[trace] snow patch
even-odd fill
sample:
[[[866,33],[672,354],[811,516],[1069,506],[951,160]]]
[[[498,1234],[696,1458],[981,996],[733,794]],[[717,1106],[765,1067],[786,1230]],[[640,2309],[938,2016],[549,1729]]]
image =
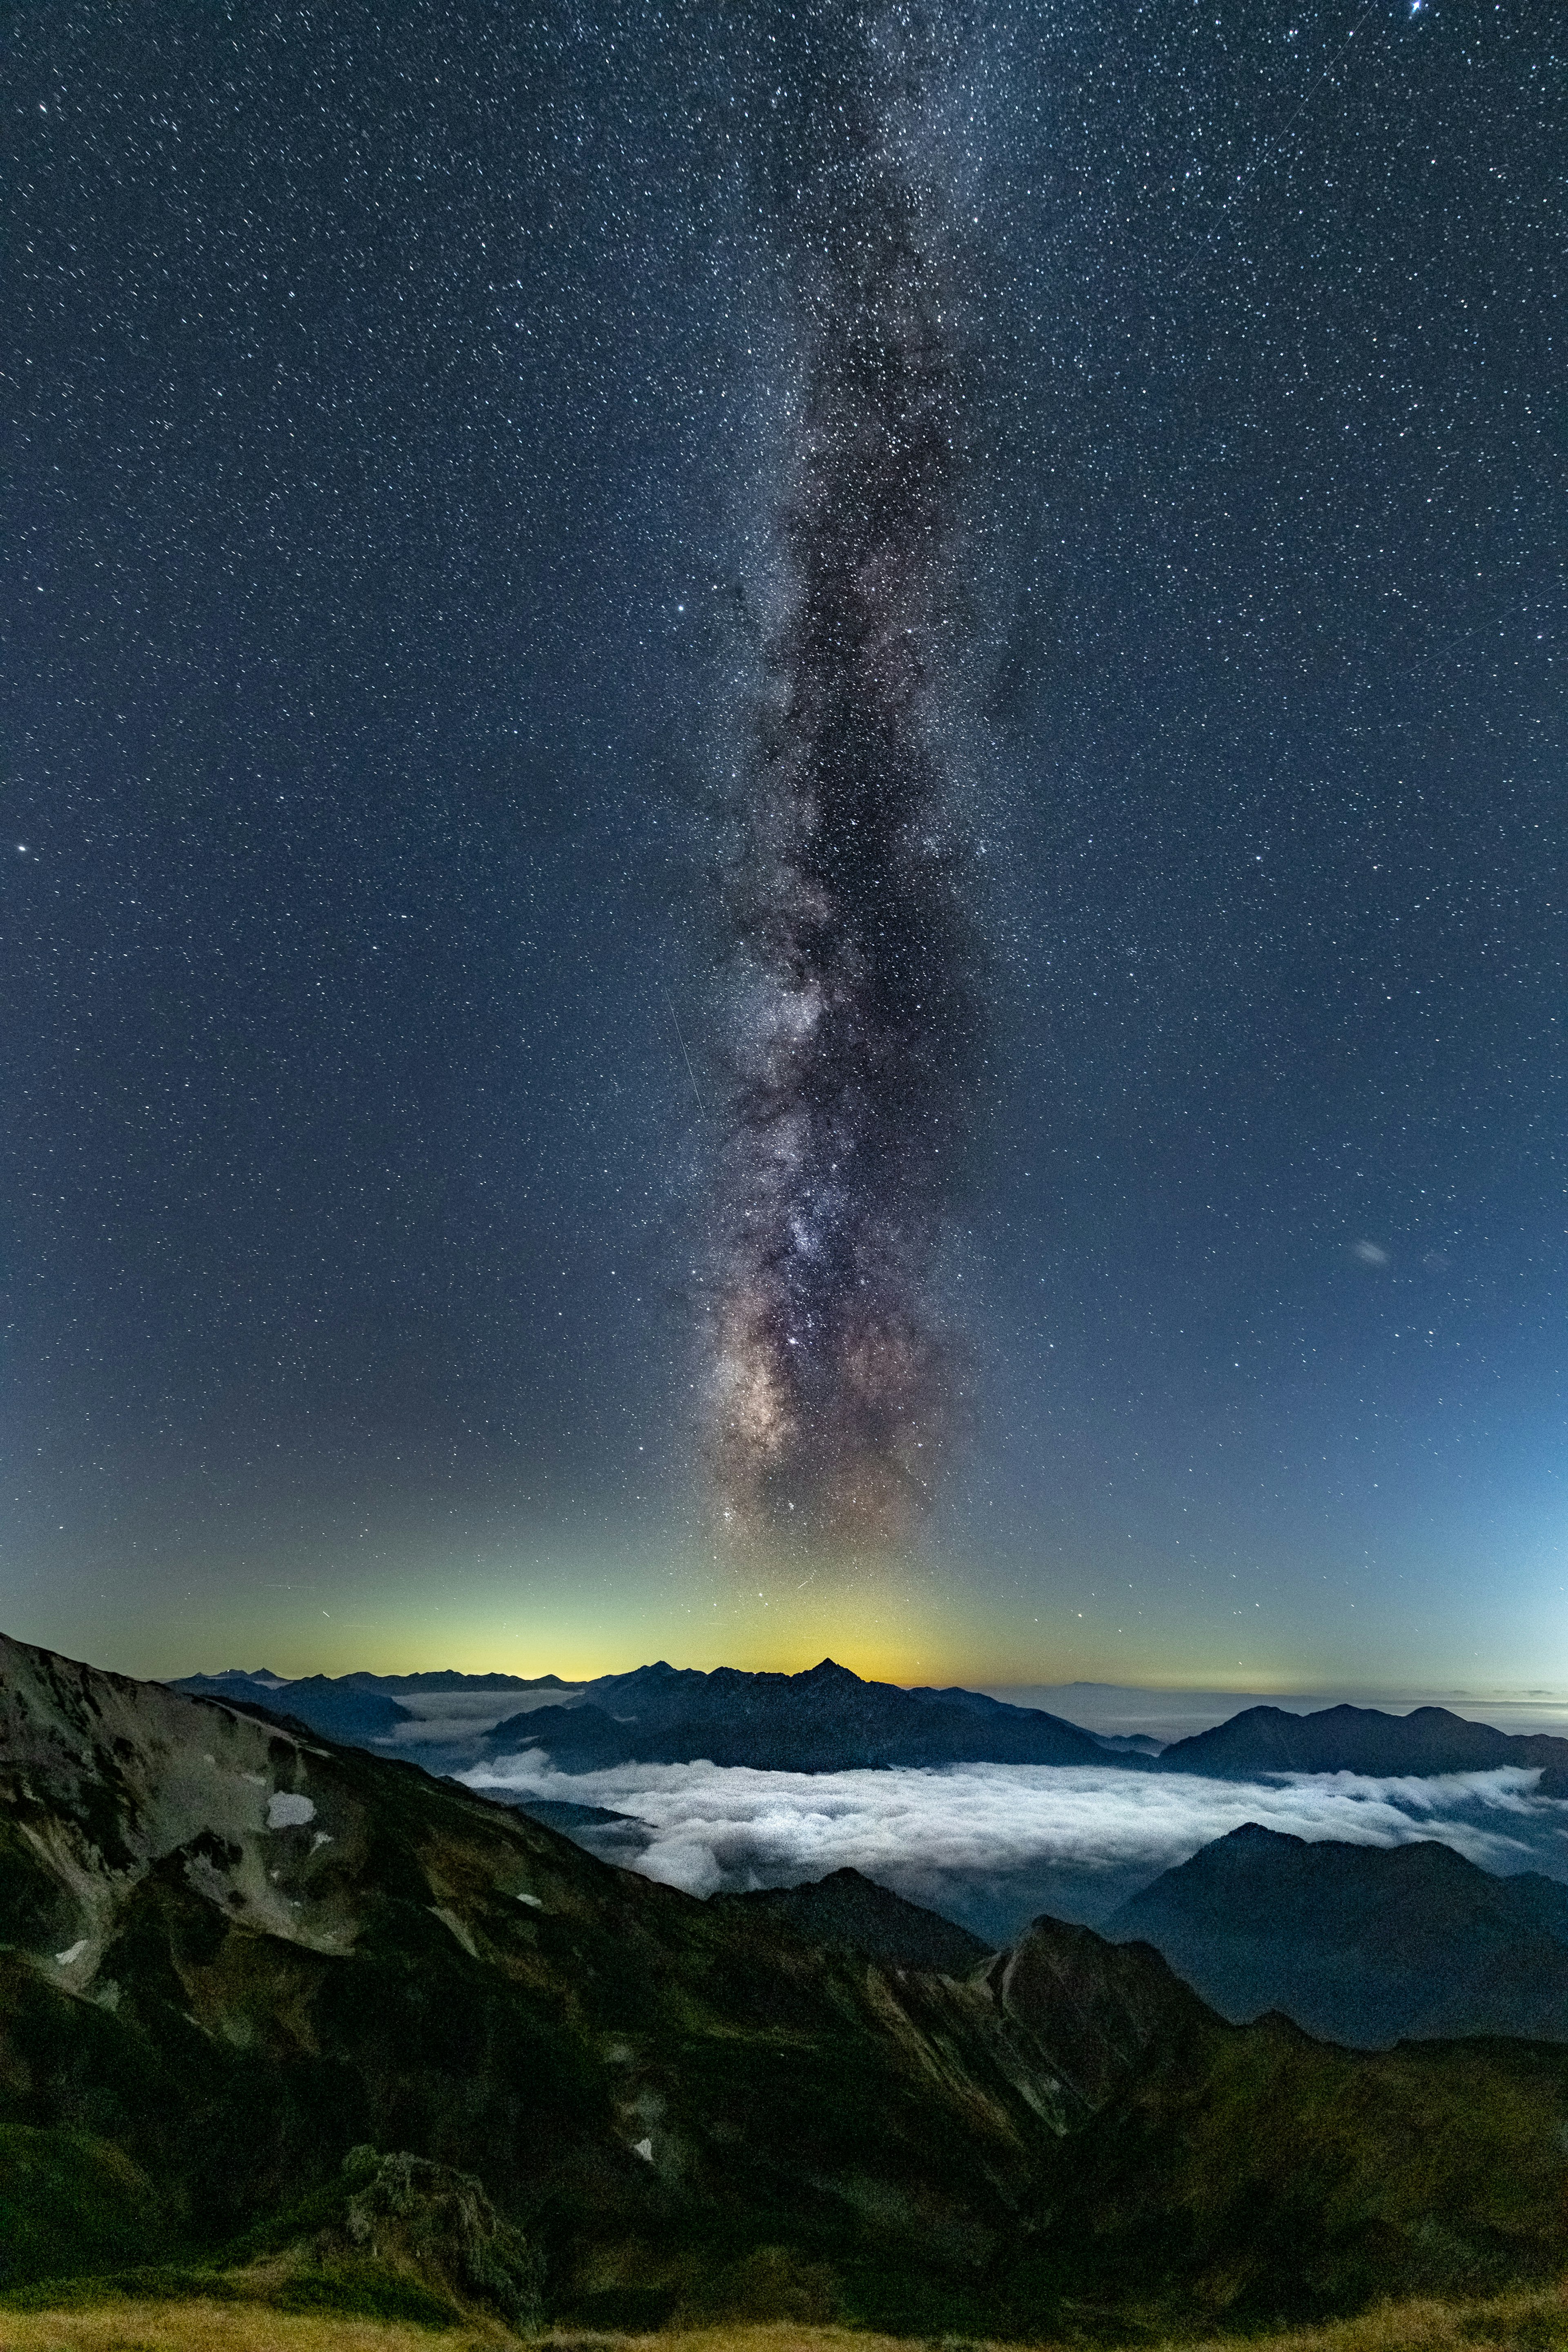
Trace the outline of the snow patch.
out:
[[[267,1806],[267,1825],[270,1830],[306,1825],[315,1819],[316,1809],[312,1801],[302,1795],[291,1792],[277,1791],[271,1796]]]
[[[57,1963],[62,1966],[71,1966],[89,1949],[89,1939],[84,1937],[72,1944],[69,1948],[56,1954]]]
[[[648,2137],[632,2145],[631,2151],[651,2164],[654,2161],[652,2137]]]

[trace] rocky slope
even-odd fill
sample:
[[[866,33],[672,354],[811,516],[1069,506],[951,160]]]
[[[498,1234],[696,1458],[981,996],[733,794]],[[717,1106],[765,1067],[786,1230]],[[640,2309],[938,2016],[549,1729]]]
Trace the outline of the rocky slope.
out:
[[[1561,2263],[1568,2052],[1505,2043],[1361,2058],[1319,2046],[1277,2021],[1242,2030],[1221,2023],[1152,1952],[1048,1921],[971,1972],[912,1968],[796,1935],[767,1906],[705,1905],[594,1860],[547,1828],[408,1766],[278,1730],[246,1714],[0,1642],[0,2186],[10,2275],[213,2249],[310,2208],[358,2146],[447,2165],[478,2179],[502,2221],[543,2253],[548,2306],[558,2315],[626,2325],[721,2307],[740,2277],[822,2297],[850,2316],[904,2329],[1040,2333],[1130,2307],[1203,2319],[1332,2309],[1378,2293],[1539,2273]]]

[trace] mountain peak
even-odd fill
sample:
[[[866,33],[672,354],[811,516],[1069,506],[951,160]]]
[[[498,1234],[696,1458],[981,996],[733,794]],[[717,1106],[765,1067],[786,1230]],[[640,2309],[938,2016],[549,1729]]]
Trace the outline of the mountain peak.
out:
[[[808,1943],[852,1948],[872,1958],[903,1967],[934,1969],[951,1975],[968,1976],[990,1948],[969,1931],[941,1915],[914,1904],[851,1866],[843,1866],[815,1882],[710,1898],[715,1905],[739,1916],[777,1919]]]
[[[1495,1877],[1441,1841],[1417,1839],[1394,1846],[1291,1836],[1247,1822],[1165,1874],[1123,1906],[1105,1925],[1112,1939],[1147,1939],[1202,1997],[1237,2023],[1279,2010],[1310,2033],[1368,2048],[1407,2039],[1490,2033],[1568,2042],[1568,1888],[1536,1875]]]

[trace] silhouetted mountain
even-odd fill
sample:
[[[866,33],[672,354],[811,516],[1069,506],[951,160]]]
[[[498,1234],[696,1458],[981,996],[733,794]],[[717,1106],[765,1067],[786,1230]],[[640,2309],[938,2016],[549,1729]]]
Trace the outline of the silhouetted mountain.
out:
[[[476,1675],[450,1670],[431,1670],[399,1675],[382,1675],[357,1669],[336,1678],[318,1675],[305,1679],[317,1683],[329,1683],[333,1688],[377,1690],[392,1696],[465,1692],[486,1693],[540,1689],[581,1689],[582,1684],[568,1684],[552,1673],[531,1678],[498,1672]],[[211,1675],[198,1674],[171,1681],[166,1686],[202,1696],[225,1696],[251,1682],[271,1689],[295,1686],[268,1668],[247,1670],[229,1668]]]
[[[965,1928],[877,1885],[848,1866],[818,1881],[788,1887],[709,1897],[710,1906],[746,1906],[754,1916],[776,1918],[806,1942],[857,1949],[881,1961],[960,1976],[968,1975],[989,1953],[986,1944]]]
[[[517,1691],[580,1689],[583,1685],[566,1682],[553,1673],[528,1678],[503,1673],[475,1675],[448,1670],[432,1670],[400,1675],[378,1675],[359,1670],[337,1678],[337,1686],[373,1689],[393,1696],[435,1696],[458,1693],[483,1694]]]
[[[287,1687],[287,1679],[274,1675],[267,1670],[251,1671],[229,1668],[212,1675],[197,1674],[170,1681],[164,1686],[193,1696],[218,1697],[225,1701],[259,1696],[264,1700],[274,1698],[280,1689]]]
[[[191,1695],[218,1698],[232,1704],[263,1707],[279,1719],[298,1722],[328,1738],[355,1746],[383,1747],[419,1720],[418,1712],[399,1703],[402,1699],[494,1694],[499,1706],[508,1695],[526,1691],[575,1689],[553,1675],[529,1679],[504,1674],[472,1675],[444,1670],[384,1677],[359,1670],[337,1678],[319,1675],[282,1682],[230,1670],[215,1675],[189,1675],[167,1685]],[[466,1738],[445,1744],[427,1743],[429,1761],[449,1763],[472,1759],[483,1723]]]
[[[1115,1912],[1103,1931],[1113,1940],[1146,1939],[1219,2013],[1240,2022],[1277,2009],[1310,2031],[1357,2047],[1380,2048],[1401,2039],[1496,2033],[1568,2042],[1568,1887],[1532,1873],[1503,1879],[1479,1869],[1445,1844],[1424,1841],[1391,1847],[1306,1841],[1247,1823],[1166,1874]]]
[[[597,1705],[583,1703],[572,1707],[529,1710],[508,1717],[484,1736],[479,1745],[486,1757],[516,1754],[529,1748],[544,1748],[564,1771],[585,1771],[608,1766],[642,1752],[628,1744],[629,1725],[618,1722]]]
[[[593,1683],[582,1703],[510,1717],[486,1736],[484,1750],[493,1758],[538,1747],[564,1770],[582,1770],[626,1761],[674,1762],[703,1759],[716,1764],[803,1771],[977,1761],[1105,1765],[1106,1751],[1093,1735],[1042,1711],[1020,1708],[963,1690],[906,1689],[863,1680],[828,1659],[796,1676],[721,1668],[706,1674],[660,1664]]]
[[[446,1671],[397,1676],[319,1675],[283,1684],[237,1672],[185,1677],[168,1687],[268,1708],[350,1744],[384,1747],[416,1719],[398,1700],[453,1695],[567,1692],[564,1701],[507,1714],[489,1730],[477,1722],[446,1742],[423,1741],[421,1752],[437,1769],[539,1748],[567,1772],[628,1763],[695,1761],[802,1771],[977,1762],[1122,1766],[1242,1779],[1285,1771],[1423,1775],[1510,1766],[1542,1769],[1541,1794],[1568,1797],[1568,1740],[1542,1734],[1512,1736],[1430,1706],[1403,1717],[1343,1706],[1301,1717],[1271,1706],[1249,1708],[1215,1728],[1162,1748],[1145,1736],[1094,1733],[1052,1715],[958,1688],[909,1690],[862,1679],[829,1660],[799,1675],[674,1669],[664,1662],[575,1685],[556,1676],[466,1675]]]
[[[1568,1794],[1568,1740],[1545,1734],[1511,1735],[1431,1706],[1401,1716],[1343,1705],[1301,1716],[1267,1705],[1246,1709],[1219,1726],[1174,1743],[1160,1757],[1160,1769],[1248,1780],[1270,1773],[1348,1771],[1376,1777],[1448,1773],[1508,1767],[1544,1768],[1542,1793]]]
[[[330,1678],[323,1675],[298,1679],[277,1687],[231,1672],[216,1676],[193,1676],[167,1686],[194,1696],[206,1696],[262,1708],[281,1717],[286,1715],[329,1738],[351,1745],[364,1745],[388,1737],[413,1719],[408,1711],[366,1677]]]
[[[567,1834],[582,1828],[612,1826],[622,1822],[639,1827],[635,1817],[591,1804],[523,1796],[504,1799],[510,1808],[544,1825]]]

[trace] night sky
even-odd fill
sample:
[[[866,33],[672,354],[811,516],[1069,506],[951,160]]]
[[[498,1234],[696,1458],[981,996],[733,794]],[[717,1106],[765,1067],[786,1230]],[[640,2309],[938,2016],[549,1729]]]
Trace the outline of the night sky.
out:
[[[1444,0],[963,8],[245,5],[41,0],[5,17],[3,942],[0,1622],[13,1633],[131,1670],[807,1664],[824,1654],[906,1681],[1188,1683],[1220,1688],[1568,1691],[1568,1201],[1564,1180],[1564,46],[1552,9]]]

